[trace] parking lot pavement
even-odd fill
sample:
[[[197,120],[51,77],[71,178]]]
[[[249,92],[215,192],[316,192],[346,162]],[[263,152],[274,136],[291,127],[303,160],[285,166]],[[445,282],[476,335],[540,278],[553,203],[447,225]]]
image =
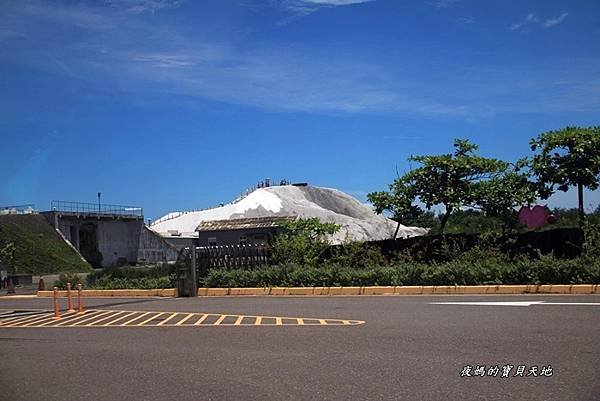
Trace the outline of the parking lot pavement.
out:
[[[89,311],[96,310],[84,327],[77,327],[76,316],[62,314],[65,328],[55,321],[43,326],[30,316],[14,314],[35,311],[44,314],[51,309],[51,299],[0,299],[0,319],[20,319],[34,327],[0,327],[0,400],[65,400],[92,399],[112,400],[221,399],[391,400],[404,399],[438,400],[453,399],[478,400],[597,400],[600,389],[598,330],[600,326],[600,296],[444,296],[432,297],[363,296],[359,297],[236,297],[184,299],[125,299],[101,298],[85,300]],[[253,324],[256,320],[238,320],[240,316],[254,316],[364,322],[360,324],[314,325],[284,324]],[[133,312],[126,320],[136,319],[128,325],[120,326],[117,319]],[[175,324],[187,316],[195,323],[189,326]],[[40,315],[41,323],[52,320]]]

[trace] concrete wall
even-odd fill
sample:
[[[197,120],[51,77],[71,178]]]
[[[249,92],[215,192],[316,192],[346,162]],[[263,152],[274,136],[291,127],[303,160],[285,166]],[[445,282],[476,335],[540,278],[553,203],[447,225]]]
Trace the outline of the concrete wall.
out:
[[[197,238],[195,237],[188,237],[170,236],[161,237],[163,238],[163,239],[176,248],[178,252],[182,249],[188,247],[189,247],[196,243],[197,245]]]
[[[114,216],[98,216],[91,214],[71,214],[56,212],[44,212],[45,217],[54,227],[59,229],[67,240],[72,244],[93,267],[107,267],[122,264],[136,264],[138,257],[138,249],[140,242],[140,236],[143,225],[143,218],[125,218]]]
[[[138,254],[137,259],[139,263],[154,263],[176,261],[178,256],[178,249],[164,239],[158,234],[144,226],[143,225],[139,239]]]

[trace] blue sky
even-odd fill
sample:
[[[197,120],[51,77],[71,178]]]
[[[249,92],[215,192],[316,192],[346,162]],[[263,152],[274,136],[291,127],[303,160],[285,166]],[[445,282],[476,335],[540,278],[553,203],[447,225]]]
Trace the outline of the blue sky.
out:
[[[480,145],[480,153],[512,161],[529,154],[528,139],[542,132],[570,125],[600,125],[600,1],[577,1],[377,0],[226,0],[210,1],[122,0],[64,2],[2,1],[0,13],[0,205],[31,203],[45,210],[53,199],[95,202],[99,190],[105,203],[143,205],[148,218],[156,218],[168,211],[206,207],[230,200],[261,178],[286,179],[341,189],[363,200],[369,191],[385,189],[398,171],[408,170],[408,155],[449,152],[453,137],[469,138]],[[576,206],[575,193],[556,195],[550,205]],[[587,195],[586,204],[596,206],[600,201],[598,191]]]

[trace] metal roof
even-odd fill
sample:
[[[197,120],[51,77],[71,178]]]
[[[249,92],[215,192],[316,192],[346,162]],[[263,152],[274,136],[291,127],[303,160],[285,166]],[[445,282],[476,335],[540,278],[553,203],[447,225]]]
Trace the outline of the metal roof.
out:
[[[197,226],[196,231],[211,231],[234,230],[261,228],[272,228],[279,227],[284,223],[296,220],[296,216],[273,216],[271,217],[247,218],[230,219],[224,220],[203,221]]]

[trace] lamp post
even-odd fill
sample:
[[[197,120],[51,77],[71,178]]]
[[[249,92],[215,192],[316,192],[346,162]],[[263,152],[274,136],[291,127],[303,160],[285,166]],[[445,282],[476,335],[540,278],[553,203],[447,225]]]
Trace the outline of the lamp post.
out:
[[[101,211],[101,199],[100,201],[101,196],[101,192],[99,192],[97,193],[98,199],[98,212],[100,215]]]

